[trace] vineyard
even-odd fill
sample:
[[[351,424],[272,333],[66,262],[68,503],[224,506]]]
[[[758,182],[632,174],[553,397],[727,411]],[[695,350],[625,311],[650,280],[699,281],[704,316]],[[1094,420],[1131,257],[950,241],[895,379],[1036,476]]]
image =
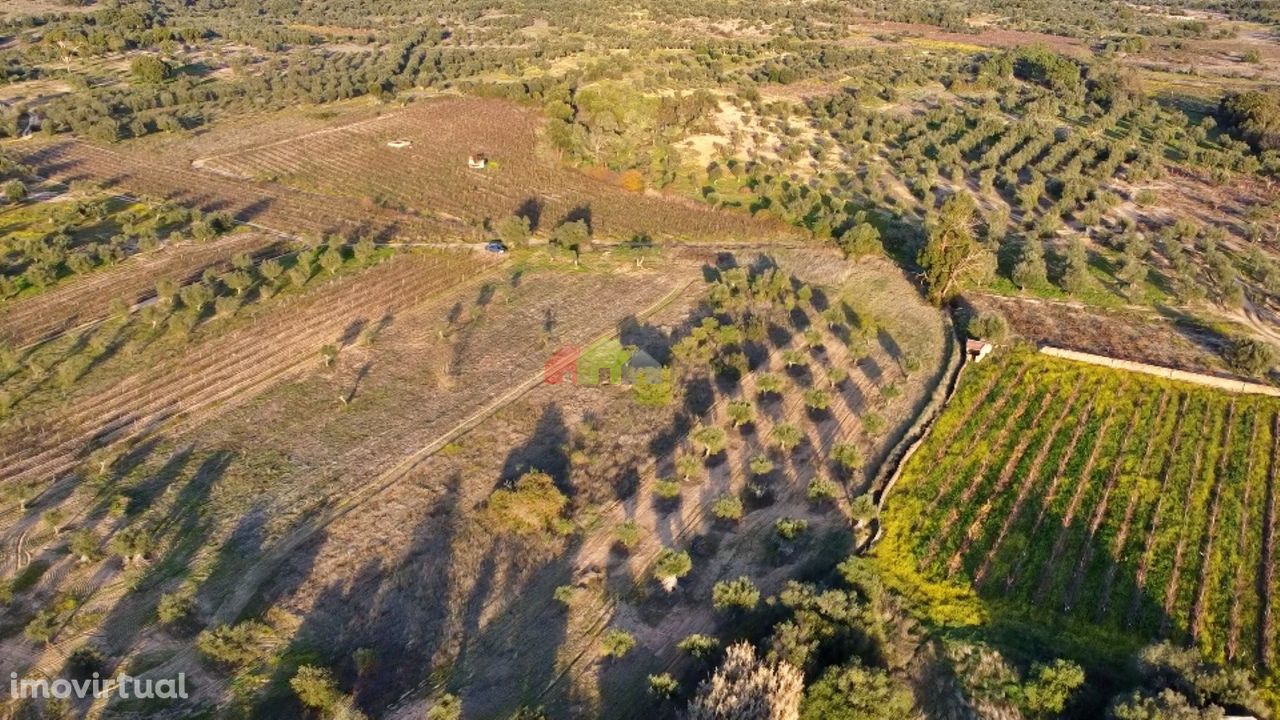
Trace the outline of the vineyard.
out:
[[[362,201],[362,206],[387,206],[442,222],[494,222],[518,213],[528,219],[533,230],[548,230],[566,220],[585,220],[596,236],[627,239],[640,233],[655,238],[758,239],[787,233],[777,225],[709,208],[700,203],[644,192],[643,182],[629,191],[607,177],[595,178],[568,168],[538,145],[541,120],[536,112],[506,101],[468,98],[434,100],[387,116],[252,149],[198,160],[195,164],[209,174],[280,183],[316,193]],[[484,154],[489,164],[483,169],[470,168],[467,159],[473,154]],[[408,147],[392,148],[387,143],[399,140],[411,143]]]
[[[1159,637],[1194,646],[1214,660],[1269,667],[1278,643],[1273,618],[1276,455],[1280,434],[1280,404],[1265,398],[1235,395],[1084,366],[1019,350],[969,370],[954,398],[887,498],[878,560],[903,587],[925,599],[938,621],[965,624],[979,621],[986,611],[1005,610],[1057,628],[1089,633],[1100,631],[1126,645]]]

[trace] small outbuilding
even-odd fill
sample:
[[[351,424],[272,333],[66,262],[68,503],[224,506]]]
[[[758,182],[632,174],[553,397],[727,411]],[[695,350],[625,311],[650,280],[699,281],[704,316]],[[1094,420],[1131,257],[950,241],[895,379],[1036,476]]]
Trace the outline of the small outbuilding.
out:
[[[994,346],[990,343],[980,339],[972,338],[966,339],[966,352],[970,360],[974,362],[979,362],[992,352]]]
[[[468,168],[475,170],[482,170],[487,168],[488,163],[488,159],[484,154],[474,153],[468,157]]]

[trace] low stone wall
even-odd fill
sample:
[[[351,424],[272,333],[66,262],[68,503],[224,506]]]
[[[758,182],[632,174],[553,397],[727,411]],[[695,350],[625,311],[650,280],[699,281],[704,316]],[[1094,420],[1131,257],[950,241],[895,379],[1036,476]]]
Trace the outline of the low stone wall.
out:
[[[1280,388],[1263,385],[1240,380],[1184,371],[1175,369],[1049,346],[1041,346],[1040,352],[1052,356],[1112,368],[1151,375],[1164,378],[1197,384],[1237,393],[1266,395],[1280,398]]]

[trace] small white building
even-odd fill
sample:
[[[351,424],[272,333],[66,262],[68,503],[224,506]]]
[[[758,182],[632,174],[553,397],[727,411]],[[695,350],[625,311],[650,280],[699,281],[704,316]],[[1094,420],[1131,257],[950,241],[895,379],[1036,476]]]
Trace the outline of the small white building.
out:
[[[468,157],[468,168],[476,170],[482,170],[486,168],[488,161],[487,157],[482,154],[473,154]]]
[[[979,362],[992,352],[994,346],[990,343],[980,339],[970,338],[966,340],[966,351],[970,359],[974,362]]]

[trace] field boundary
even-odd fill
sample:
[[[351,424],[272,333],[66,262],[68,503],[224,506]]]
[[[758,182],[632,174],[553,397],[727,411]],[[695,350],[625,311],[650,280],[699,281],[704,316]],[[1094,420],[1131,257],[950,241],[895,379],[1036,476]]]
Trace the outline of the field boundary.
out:
[[[967,364],[964,353],[960,351],[960,340],[950,314],[944,312],[944,326],[949,338],[947,345],[948,357],[935,387],[916,419],[896,445],[890,449],[871,484],[872,491],[876,493],[875,499],[878,512],[882,512],[886,499],[912,457],[928,438],[934,422],[940,417],[958,386],[960,375]],[[875,531],[860,550],[864,552],[870,549],[880,538],[883,532],[883,525],[878,516],[875,520]]]
[[[1221,377],[1132,361],[1046,345],[1039,348],[1040,353],[1054,357],[1160,377],[1214,388],[1240,394],[1250,394],[1280,397],[1280,388],[1273,387],[1236,379]]]

